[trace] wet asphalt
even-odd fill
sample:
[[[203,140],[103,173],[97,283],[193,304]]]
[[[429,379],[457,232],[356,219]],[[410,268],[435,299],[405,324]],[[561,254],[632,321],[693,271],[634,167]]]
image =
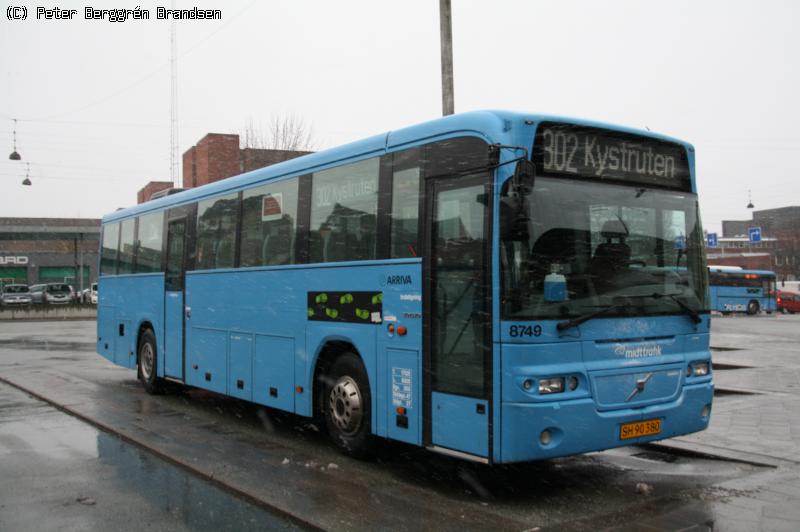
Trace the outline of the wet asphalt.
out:
[[[372,461],[356,461],[337,454],[311,422],[206,392],[175,389],[165,396],[149,397],[137,384],[135,371],[115,367],[93,352],[94,322],[0,323],[0,426],[0,530],[92,529],[219,530],[275,529],[307,526],[335,530],[587,529],[643,528],[669,530],[691,527],[713,527],[719,502],[732,495],[719,485],[770,471],[770,467],[651,447],[633,447],[537,463],[492,468],[459,461],[400,444],[382,443]]]

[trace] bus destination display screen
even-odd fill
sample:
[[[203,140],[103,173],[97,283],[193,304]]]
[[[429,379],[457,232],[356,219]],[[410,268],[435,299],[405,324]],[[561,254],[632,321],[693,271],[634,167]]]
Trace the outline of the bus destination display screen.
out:
[[[691,191],[691,182],[687,155],[684,147],[676,143],[598,128],[553,122],[543,122],[538,129],[533,148],[533,159],[538,175],[556,177],[573,177],[586,179],[615,181],[687,191]]]

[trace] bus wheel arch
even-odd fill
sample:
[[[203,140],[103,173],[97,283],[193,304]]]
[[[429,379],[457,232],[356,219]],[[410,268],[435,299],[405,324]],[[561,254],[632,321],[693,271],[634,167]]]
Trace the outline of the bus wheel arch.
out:
[[[326,428],[333,443],[344,453],[356,457],[364,457],[369,455],[372,440],[371,427],[372,394],[366,367],[359,353],[351,343],[344,341],[331,341],[324,345],[317,359],[314,374],[314,416],[318,423]]]
[[[160,394],[163,390],[163,381],[158,377],[157,372],[158,354],[156,337],[152,325],[148,322],[144,322],[140,325],[137,337],[136,359],[137,363],[137,377],[147,392],[151,394]]]
[[[754,300],[750,300],[748,303],[746,312],[748,313],[746,314],[753,315],[758,314],[760,307],[758,301]]]

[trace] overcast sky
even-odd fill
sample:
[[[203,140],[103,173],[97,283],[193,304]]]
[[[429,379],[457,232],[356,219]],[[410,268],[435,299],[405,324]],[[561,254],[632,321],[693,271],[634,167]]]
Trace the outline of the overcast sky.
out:
[[[453,0],[454,67],[456,112],[488,108],[564,114],[649,129],[693,142],[697,151],[697,175],[704,224],[709,231],[719,230],[721,219],[746,219],[748,188],[757,209],[800,204],[800,176],[795,165],[800,158],[800,1],[475,1]],[[4,1],[0,36],[0,216],[96,217],[136,202],[136,191],[150,180],[169,180],[170,126],[169,22],[154,19],[156,6],[170,3],[61,1],[58,7],[78,9],[76,20],[35,20],[35,1]],[[222,21],[181,21],[177,22],[180,154],[209,132],[240,133],[248,120],[266,125],[272,115],[294,113],[312,124],[319,149],[430,119],[441,115],[438,0],[290,1],[195,1],[177,1],[177,7],[221,8]],[[117,23],[84,20],[83,7],[132,8],[149,8],[152,20]],[[27,5],[27,21],[7,21],[8,5]],[[11,161],[13,118],[18,118],[17,148],[24,161]],[[27,161],[30,165],[31,187],[22,187]]]

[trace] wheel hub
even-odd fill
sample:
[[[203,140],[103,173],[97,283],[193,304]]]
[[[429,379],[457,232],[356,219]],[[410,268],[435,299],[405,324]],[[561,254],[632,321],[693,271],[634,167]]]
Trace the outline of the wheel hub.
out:
[[[342,376],[333,387],[330,393],[329,402],[329,410],[333,421],[338,428],[345,434],[353,434],[357,432],[361,425],[363,415],[362,404],[362,397],[357,384],[350,376]]]
[[[147,342],[143,344],[140,354],[141,368],[141,373],[145,380],[150,380],[153,374],[154,360],[154,352],[151,344]]]

